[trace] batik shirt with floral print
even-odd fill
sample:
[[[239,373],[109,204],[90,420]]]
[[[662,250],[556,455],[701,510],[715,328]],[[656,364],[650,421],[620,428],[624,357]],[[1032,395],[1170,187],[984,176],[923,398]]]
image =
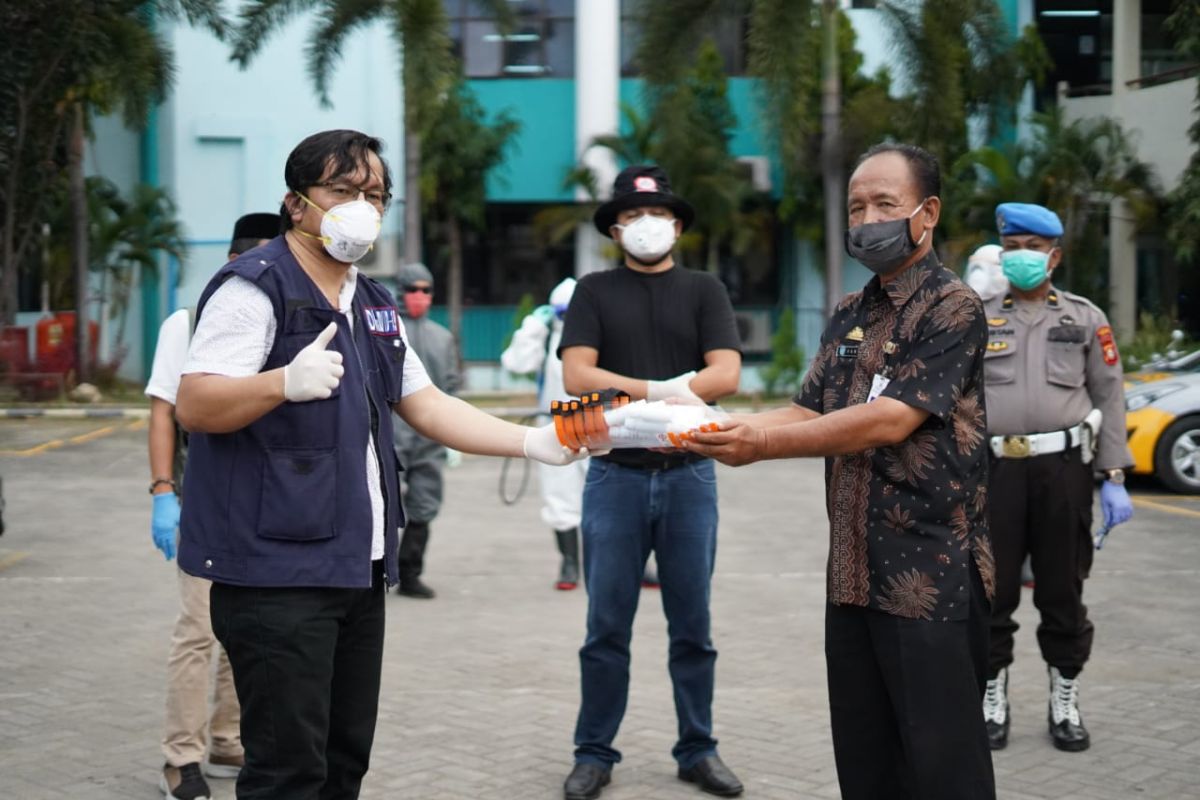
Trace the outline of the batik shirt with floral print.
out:
[[[884,286],[876,276],[861,290],[844,298],[833,315],[795,403],[823,414],[867,402],[877,375],[889,379],[881,395],[929,412],[929,417],[903,443],[826,459],[827,510],[831,537],[827,579],[827,595],[831,603],[864,606],[902,617],[930,620],[962,620],[969,613],[970,559],[975,559],[988,597],[994,596],[994,562],[987,527],[987,448],[983,380],[983,360],[988,334],[979,297],[930,254]]]

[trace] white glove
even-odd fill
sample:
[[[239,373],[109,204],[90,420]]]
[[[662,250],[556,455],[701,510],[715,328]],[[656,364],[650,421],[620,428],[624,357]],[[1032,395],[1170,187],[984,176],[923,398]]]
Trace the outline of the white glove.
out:
[[[290,363],[284,367],[284,394],[287,401],[300,402],[329,398],[344,373],[342,353],[325,349],[337,333],[337,324],[331,322],[315,339],[312,343],[302,349]]]
[[[677,398],[689,402],[703,404],[703,400],[690,389],[690,382],[696,375],[696,371],[691,371],[664,381],[647,381],[647,400],[651,402],[671,398]]]
[[[553,423],[538,427],[530,427],[526,432],[523,445],[524,457],[554,466],[560,466],[586,458],[591,454],[587,448],[582,448],[576,452],[560,443]]]

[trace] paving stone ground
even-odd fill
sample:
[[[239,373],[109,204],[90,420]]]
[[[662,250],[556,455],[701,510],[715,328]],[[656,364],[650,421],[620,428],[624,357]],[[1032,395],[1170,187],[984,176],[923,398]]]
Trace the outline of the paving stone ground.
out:
[[[0,420],[0,456],[9,531],[0,541],[0,798],[15,800],[157,798],[165,653],[177,603],[174,571],[150,545],[144,422],[94,420]],[[388,596],[388,633],[378,734],[362,797],[434,800],[557,798],[570,763],[586,596],[552,591],[556,560],[551,533],[539,523],[536,485],[512,508],[498,500],[499,460],[469,457],[448,475],[446,507],[434,526],[426,578],[440,593],[431,603]],[[1012,686],[1014,720],[1010,747],[994,757],[1001,799],[1103,800],[1200,798],[1200,499],[1162,495],[1150,484],[1139,484],[1135,492],[1156,505],[1139,507],[1134,521],[1114,532],[1098,558],[1085,595],[1097,626],[1095,657],[1084,674],[1082,708],[1095,745],[1085,754],[1062,754],[1051,747],[1045,728],[1046,676],[1034,643],[1036,613],[1025,593]],[[828,726],[822,643],[823,586],[826,534],[820,463],[799,461],[719,470],[722,517],[713,599],[714,639],[720,651],[714,718],[723,756],[744,780],[748,798],[838,798]],[[605,800],[692,798],[701,794],[675,778],[670,752],[676,726],[666,666],[665,626],[657,593],[647,589],[635,630],[630,708],[616,745],[625,753]],[[233,798],[232,781],[212,781],[217,800]],[[11,455],[54,439],[65,444],[28,456]]]

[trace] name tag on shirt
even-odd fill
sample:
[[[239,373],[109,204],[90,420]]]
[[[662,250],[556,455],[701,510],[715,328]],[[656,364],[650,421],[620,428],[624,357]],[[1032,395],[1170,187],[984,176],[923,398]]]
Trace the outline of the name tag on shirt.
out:
[[[869,403],[878,398],[890,383],[890,379],[880,374],[876,373],[873,377],[872,385],[869,393],[866,402]]]
[[[367,307],[363,309],[368,329],[372,334],[379,336],[393,336],[399,333],[398,319],[396,309],[392,307]]]

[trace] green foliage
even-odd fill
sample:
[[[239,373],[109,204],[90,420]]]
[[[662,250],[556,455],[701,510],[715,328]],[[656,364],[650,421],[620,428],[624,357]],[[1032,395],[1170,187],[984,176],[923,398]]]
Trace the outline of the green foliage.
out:
[[[1114,118],[1090,118],[1067,122],[1059,109],[1031,117],[1031,137],[1004,150],[986,147],[967,153],[953,164],[947,175],[942,224],[950,237],[944,248],[952,262],[960,262],[967,252],[995,235],[994,209],[1001,202],[1033,202],[1055,210],[1064,222],[1063,265],[1056,274],[1058,284],[1078,292],[1106,307],[1106,261],[1101,250],[1110,203],[1115,197],[1128,201],[1140,225],[1151,224],[1156,213],[1159,191],[1152,169],[1139,159],[1130,137]]]
[[[795,317],[791,307],[785,308],[780,316],[777,328],[771,339],[772,357],[770,363],[760,369],[760,374],[763,381],[766,394],[770,396],[781,394],[793,394],[798,388],[806,366],[804,350],[796,342]]]
[[[1136,333],[1132,338],[1120,344],[1119,348],[1122,358],[1123,368],[1127,373],[1136,371],[1145,367],[1155,359],[1166,355],[1169,350],[1191,351],[1197,348],[1200,344],[1185,337],[1177,342],[1171,336],[1180,327],[1172,315],[1154,315],[1143,311],[1140,315]]]
[[[520,124],[507,109],[490,121],[464,79],[458,77],[448,89],[424,126],[423,165],[420,182],[422,197],[433,215],[444,222],[453,220],[482,230],[486,206],[486,180],[490,171],[502,163],[507,149],[520,129]]]
[[[1169,194],[1167,210],[1167,237],[1176,258],[1182,264],[1195,264],[1200,261],[1200,115],[1197,116],[1188,132],[1195,149],[1178,186]],[[1200,63],[1200,0],[1178,0],[1172,13],[1165,24],[1174,40],[1176,50],[1194,63]],[[1200,108],[1200,86],[1197,90],[1197,107]]]
[[[992,139],[1004,125],[1012,121],[1013,110],[1027,80],[1041,80],[1049,61],[1034,29],[1027,29],[1017,43],[1012,42],[996,0],[887,0],[879,5],[891,22],[897,46],[893,50],[899,57],[908,88],[899,121],[904,139],[918,143],[935,154],[945,164],[952,164],[968,150],[967,119],[980,118],[986,122],[985,138]]]
[[[118,187],[106,178],[95,176],[86,179],[89,270],[101,275],[101,297],[108,302],[109,319],[119,319],[117,342],[122,339],[132,291],[140,274],[158,272],[160,254],[168,254],[183,264],[187,256],[186,237],[173,200],[162,188],[137,184],[128,196],[122,195]],[[58,188],[51,200],[48,243],[43,276],[49,287],[51,308],[71,308],[76,306],[72,266],[70,204],[65,185]]]
[[[173,75],[172,52],[152,28],[153,18],[182,19],[191,24],[205,26],[219,36],[225,33],[218,0],[92,0],[25,0],[0,4],[0,133],[0,273],[4,277],[0,295],[0,320],[8,319],[14,311],[17,273],[34,274],[41,262],[41,231],[52,213],[53,199],[65,191],[65,174],[68,163],[67,144],[75,109],[81,103],[88,114],[121,112],[129,126],[141,126],[148,108],[164,99]]]

